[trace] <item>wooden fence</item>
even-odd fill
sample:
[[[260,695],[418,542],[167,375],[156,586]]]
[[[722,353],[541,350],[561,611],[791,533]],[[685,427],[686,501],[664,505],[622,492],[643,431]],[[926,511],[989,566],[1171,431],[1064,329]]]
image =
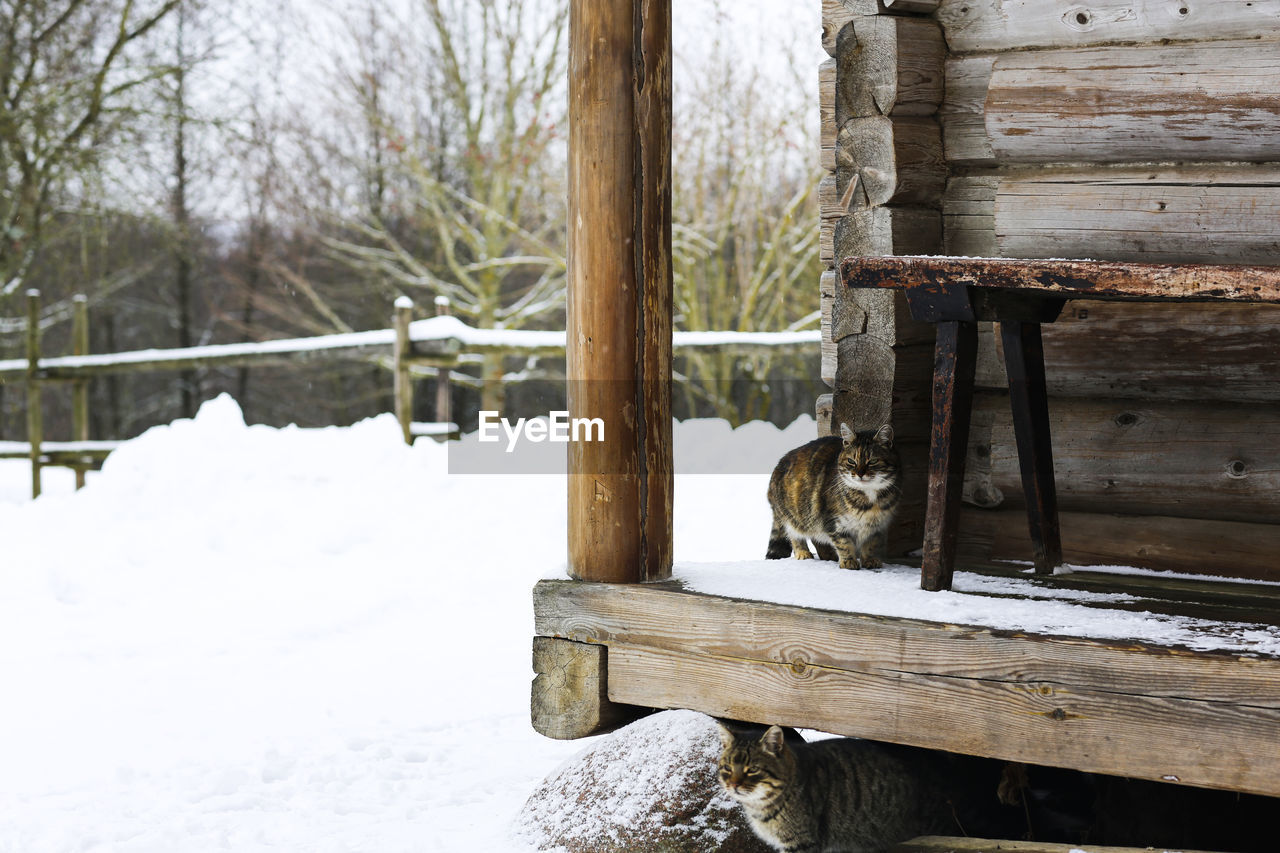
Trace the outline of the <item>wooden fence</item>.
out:
[[[100,465],[120,441],[90,441],[88,382],[97,377],[113,374],[215,367],[235,367],[343,361],[371,362],[389,367],[393,374],[394,410],[407,444],[424,435],[439,439],[457,437],[458,427],[449,422],[419,423],[412,421],[415,369],[435,369],[436,412],[448,412],[452,371],[487,354],[556,356],[565,354],[565,332],[476,329],[449,315],[448,300],[436,299],[434,318],[413,322],[414,305],[406,296],[397,299],[390,329],[301,338],[90,355],[88,301],[82,294],[74,297],[72,352],[69,356],[43,357],[39,324],[40,293],[30,289],[26,295],[27,330],[25,358],[0,360],[0,382],[21,381],[26,383],[28,442],[0,441],[0,458],[28,458],[31,464],[33,498],[41,493],[41,467],[56,466],[75,469],[77,489],[84,485],[86,471]],[[677,350],[721,350],[746,354],[799,352],[819,346],[819,330],[776,333],[674,332],[673,345]],[[72,392],[72,441],[45,441],[41,395],[45,383],[69,384]]]

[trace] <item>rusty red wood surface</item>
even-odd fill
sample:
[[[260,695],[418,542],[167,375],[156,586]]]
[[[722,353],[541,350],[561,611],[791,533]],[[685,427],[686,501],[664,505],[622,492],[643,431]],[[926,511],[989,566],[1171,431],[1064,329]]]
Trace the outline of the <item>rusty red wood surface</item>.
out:
[[[1212,301],[1217,300],[1280,303],[1280,266],[1222,265],[1187,264],[1177,265],[1071,260],[1035,260],[909,256],[849,257],[841,261],[842,284],[852,287],[943,288],[960,284],[1097,299]]]

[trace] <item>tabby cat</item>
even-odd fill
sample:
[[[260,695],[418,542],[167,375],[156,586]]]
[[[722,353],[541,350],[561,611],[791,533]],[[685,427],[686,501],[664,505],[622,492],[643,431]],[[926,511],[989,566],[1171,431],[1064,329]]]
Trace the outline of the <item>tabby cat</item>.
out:
[[[786,453],[773,470],[767,494],[774,513],[766,559],[783,559],[793,552],[797,559],[812,558],[805,539],[813,541],[820,559],[839,560],[840,568],[881,567],[887,531],[901,496],[898,454],[893,446],[893,429],[888,423],[876,431],[854,433],[842,423],[839,437],[827,435]]]
[[[977,818],[981,798],[998,811],[989,764],[979,764],[977,774],[967,762],[984,761],[880,742],[841,738],[804,743],[789,742],[780,727],[772,726],[762,735],[736,733],[721,725],[723,749],[718,765],[719,781],[729,796],[740,803],[755,834],[782,853],[879,853],[904,840],[927,834],[953,835],[993,830],[994,825]]]

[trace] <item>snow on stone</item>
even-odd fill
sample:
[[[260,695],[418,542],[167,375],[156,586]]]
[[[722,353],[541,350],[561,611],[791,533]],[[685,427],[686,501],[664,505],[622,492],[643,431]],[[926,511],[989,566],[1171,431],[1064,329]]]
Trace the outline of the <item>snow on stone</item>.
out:
[[[737,815],[738,807],[716,783],[713,769],[721,748],[717,725],[709,716],[689,711],[667,711],[642,719],[598,741],[551,774],[535,790],[516,821],[515,834],[539,850],[570,848],[575,850],[628,849],[642,841],[660,841],[665,833],[679,832],[682,838],[702,837],[702,849],[718,849],[732,830],[729,818]],[[672,814],[681,816],[673,827]]]

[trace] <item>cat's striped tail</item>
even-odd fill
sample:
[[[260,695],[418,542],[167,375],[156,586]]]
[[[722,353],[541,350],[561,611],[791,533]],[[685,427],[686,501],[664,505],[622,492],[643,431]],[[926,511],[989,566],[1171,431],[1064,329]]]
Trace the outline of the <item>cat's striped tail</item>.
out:
[[[783,528],[775,518],[770,534],[766,555],[766,559],[784,559],[792,555],[792,546]]]

